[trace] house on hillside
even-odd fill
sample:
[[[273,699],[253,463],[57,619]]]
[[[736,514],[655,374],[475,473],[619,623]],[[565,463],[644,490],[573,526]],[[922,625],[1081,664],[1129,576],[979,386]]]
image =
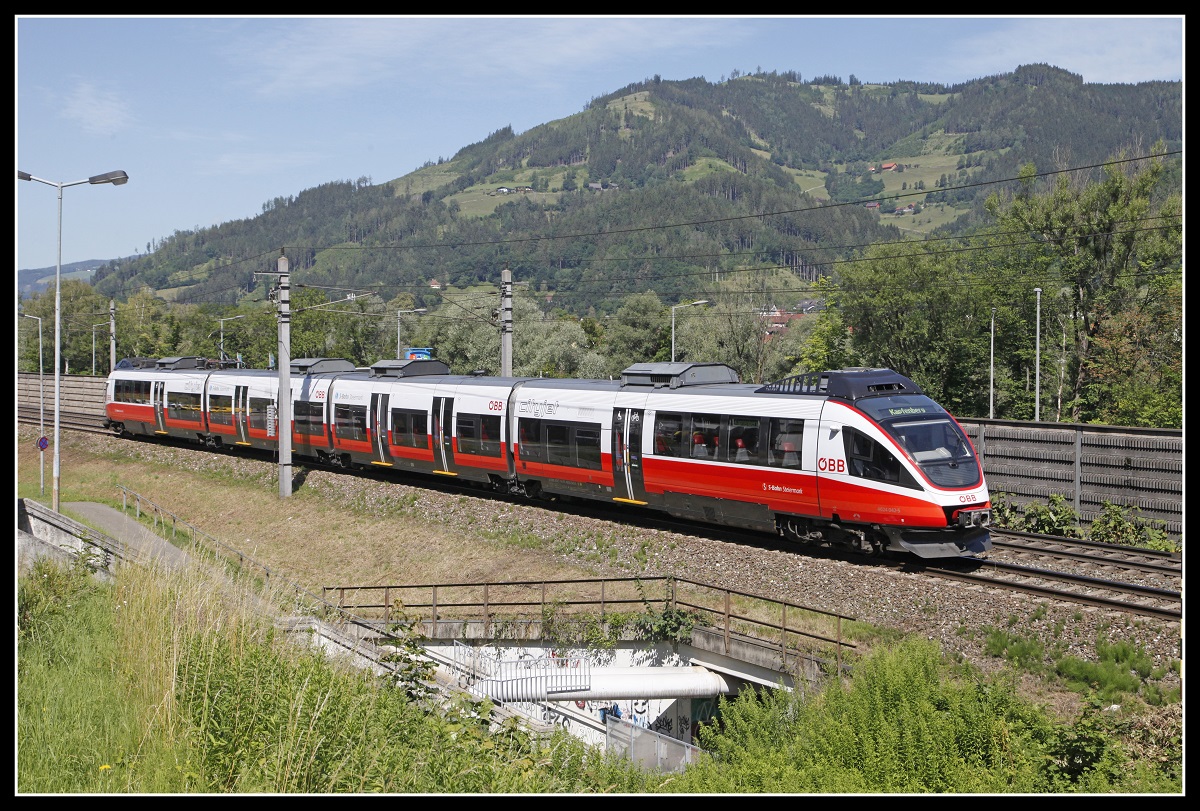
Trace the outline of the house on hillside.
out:
[[[893,162],[891,163],[886,163],[881,165],[881,171],[893,171],[897,168],[897,164]]]
[[[429,284],[430,288],[436,290],[441,290],[441,285],[436,279],[432,279]]]

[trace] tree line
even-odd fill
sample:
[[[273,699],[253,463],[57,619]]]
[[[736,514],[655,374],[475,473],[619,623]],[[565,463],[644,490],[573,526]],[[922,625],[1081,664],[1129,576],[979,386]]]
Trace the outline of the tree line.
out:
[[[764,382],[799,373],[852,366],[883,366],[911,377],[957,416],[1095,423],[1152,427],[1182,427],[1183,345],[1181,196],[1161,191],[1166,167],[1162,159],[1110,162],[1103,179],[1079,186],[1064,175],[1040,182],[1030,166],[1017,193],[994,194],[987,205],[996,222],[957,240],[872,244],[813,283],[787,268],[748,268],[705,281],[697,287],[707,306],[677,307],[653,289],[624,295],[612,315],[576,315],[569,303],[569,285],[520,284],[514,298],[514,375],[608,377],[639,361],[676,360],[729,363],[747,382]],[[370,294],[332,305],[329,289],[299,285],[292,296],[291,357],[344,357],[363,367],[409,346],[429,347],[456,372],[499,371],[498,288],[482,276],[471,285],[441,290],[436,302],[405,293],[388,300]],[[276,308],[259,303],[230,308],[168,303],[146,290],[116,304],[117,356],[218,355],[222,318],[245,317],[224,323],[225,352],[264,368],[277,349]],[[109,300],[83,282],[63,282],[63,371],[89,373],[95,324],[107,319]],[[37,371],[36,322],[26,320],[18,350],[21,371]],[[53,293],[25,301],[24,310],[53,329]],[[802,298],[815,303],[810,312],[778,307],[775,302]],[[100,373],[107,372],[107,329],[100,331]]]

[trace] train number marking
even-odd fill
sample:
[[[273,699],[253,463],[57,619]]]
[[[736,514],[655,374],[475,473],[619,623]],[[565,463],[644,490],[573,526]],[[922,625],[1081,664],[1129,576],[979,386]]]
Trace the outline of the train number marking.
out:
[[[489,402],[489,411],[504,411],[504,402],[499,400],[493,400]]]

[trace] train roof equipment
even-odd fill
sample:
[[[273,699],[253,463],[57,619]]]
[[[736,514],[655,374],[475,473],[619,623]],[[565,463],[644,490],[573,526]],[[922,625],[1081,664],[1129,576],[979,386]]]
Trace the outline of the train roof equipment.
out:
[[[383,359],[370,366],[371,377],[380,377],[401,378],[431,375],[448,375],[451,371],[445,362],[429,359],[413,358],[411,359]]]
[[[175,356],[161,358],[156,361],[155,368],[162,370],[172,370],[203,369],[206,367],[207,359],[199,356]]]
[[[890,369],[880,368],[851,367],[845,369],[798,375],[767,384],[756,390],[756,393],[810,395],[818,395],[837,398],[852,402],[875,396],[918,395],[924,394],[923,390],[912,380]]]
[[[119,370],[134,369],[151,369],[156,368],[157,359],[146,357],[126,357],[117,362],[114,368]]]
[[[297,358],[290,362],[290,373],[301,375],[310,375],[337,372],[350,372],[355,371],[356,367],[351,361],[340,358]]]
[[[720,384],[741,382],[737,372],[726,364],[714,363],[650,362],[634,364],[621,372],[621,386],[645,386],[674,389],[685,386]]]

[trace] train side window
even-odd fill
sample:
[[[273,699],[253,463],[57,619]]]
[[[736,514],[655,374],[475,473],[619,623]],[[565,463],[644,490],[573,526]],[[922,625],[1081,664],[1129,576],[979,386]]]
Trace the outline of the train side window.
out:
[[[716,458],[718,454],[720,425],[720,416],[713,414],[692,414],[691,419],[691,425],[688,455],[697,458]]]
[[[341,405],[334,406],[334,433],[340,439],[363,441],[367,440],[367,410],[365,406]]]
[[[501,417],[497,415],[480,415],[480,444],[481,454],[488,456],[498,457],[502,455],[501,430]]]
[[[296,400],[293,405],[293,416],[295,432],[303,435],[324,436],[324,408],[322,402],[311,402]]]
[[[229,395],[209,395],[209,420],[211,424],[233,425],[233,398]]]
[[[577,428],[575,434],[578,467],[589,469],[601,470],[601,459],[600,436],[599,425],[595,427]]]
[[[429,449],[428,422],[428,416],[425,412],[407,409],[391,409],[391,444],[395,446],[411,447]]]
[[[803,445],[803,420],[776,418],[772,418],[769,423],[768,465],[777,467],[792,468],[799,468]]]
[[[848,427],[843,430],[843,439],[849,473],[851,476],[885,482],[916,486],[915,481],[903,468],[898,459],[883,445],[860,431]]]
[[[761,464],[758,445],[758,436],[759,418],[733,416],[728,418],[729,426],[729,438],[725,452],[725,460],[737,464],[757,465]]]
[[[547,424],[545,433],[546,441],[546,461],[553,464],[566,465],[573,465],[573,456],[570,443],[570,432],[568,426],[564,425]]]
[[[457,417],[457,452],[466,454],[497,457],[501,456],[500,429],[500,415],[487,415],[460,413]]]
[[[249,410],[248,419],[249,427],[255,429],[266,430],[268,426],[267,421],[268,409],[274,402],[268,398],[263,398],[251,397],[249,400]]]
[[[201,410],[200,397],[199,393],[173,392],[169,395],[168,404],[168,417],[172,419],[194,422],[201,422]]]
[[[521,417],[519,421],[518,433],[519,437],[518,453],[523,460],[542,460],[545,456],[545,450],[542,440],[542,420],[538,418],[527,418]]]
[[[477,423],[473,415],[459,414],[457,418],[457,439],[456,452],[475,455],[479,450],[478,442]]]
[[[677,456],[684,455],[682,445],[682,419],[679,413],[656,413],[654,426],[655,440],[654,455]]]

